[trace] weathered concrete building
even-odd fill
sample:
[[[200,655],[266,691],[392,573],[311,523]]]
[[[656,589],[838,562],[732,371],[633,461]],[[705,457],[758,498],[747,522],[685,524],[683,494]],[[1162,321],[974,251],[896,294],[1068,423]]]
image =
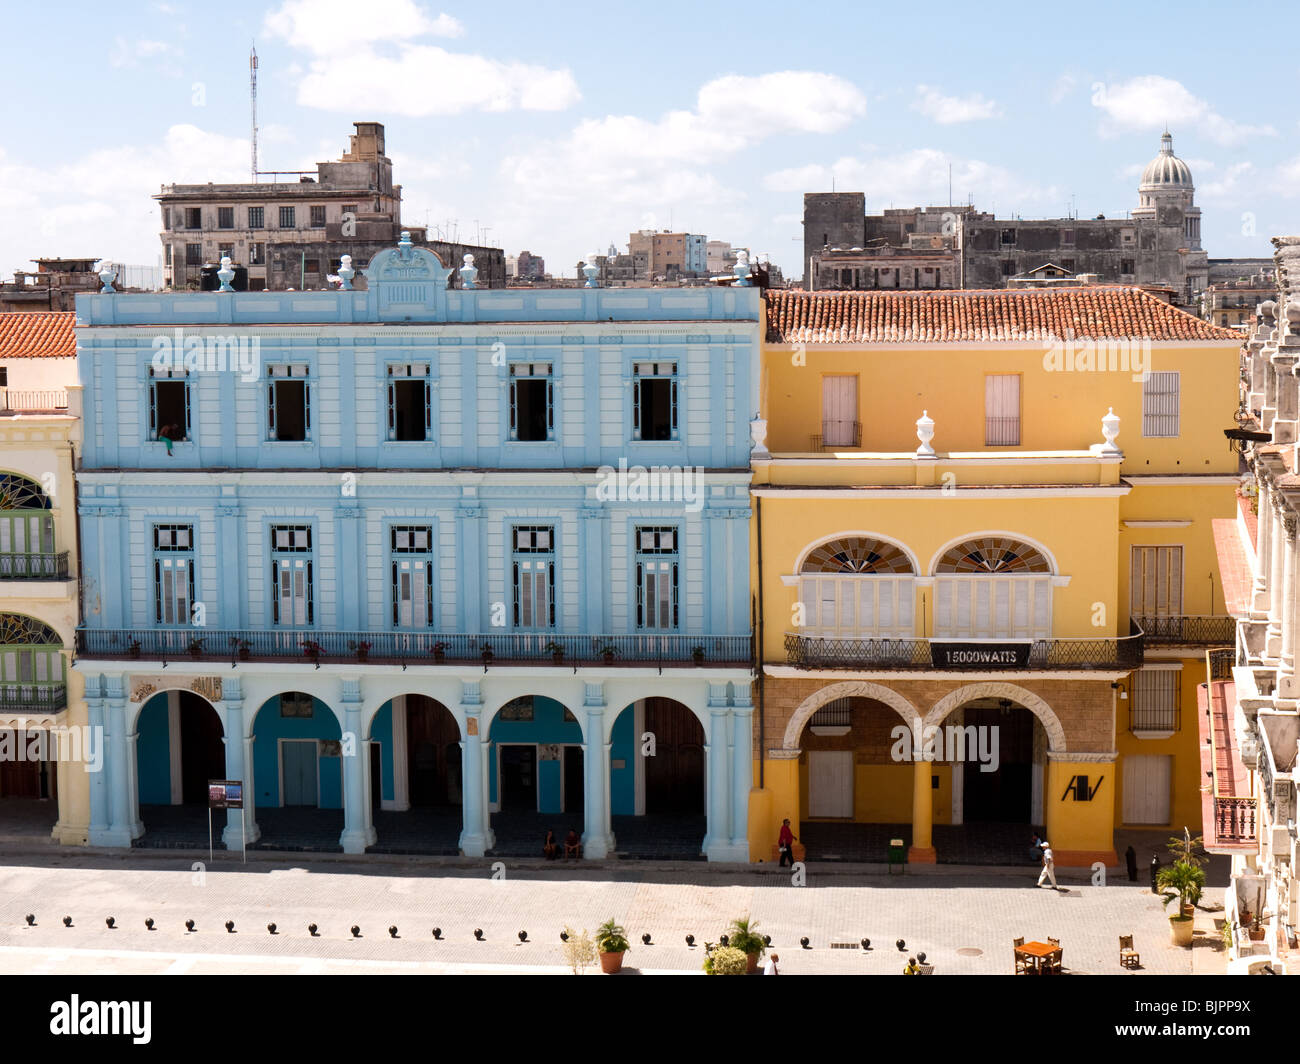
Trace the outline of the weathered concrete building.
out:
[[[377,122],[357,122],[348,149],[338,161],[318,163],[316,173],[267,173],[271,178],[290,177],[296,180],[232,184],[165,185],[155,197],[161,205],[164,284],[172,288],[198,287],[202,267],[218,263],[223,255],[246,269],[249,290],[323,288],[344,254],[351,255],[355,269],[364,270],[373,255],[395,243],[403,230],[410,231],[414,243],[435,252],[443,263],[458,271],[466,254],[474,254],[478,287],[505,287],[505,252],[494,248],[427,240],[426,228],[401,224],[402,186],[394,183],[392,161],[386,156],[384,126]]]
[[[1159,154],[1145,167],[1139,187],[1139,205],[1125,218],[1000,219],[967,206],[912,208],[866,216],[864,193],[805,194],[804,259],[809,289],[940,288],[999,288],[1050,263],[1070,274],[1093,274],[1101,281],[1141,286],[1166,285],[1176,289],[1179,304],[1191,304],[1208,282],[1208,259],[1200,244],[1200,209],[1194,205],[1194,186],[1188,166],[1173,153],[1171,134],[1164,133]]]

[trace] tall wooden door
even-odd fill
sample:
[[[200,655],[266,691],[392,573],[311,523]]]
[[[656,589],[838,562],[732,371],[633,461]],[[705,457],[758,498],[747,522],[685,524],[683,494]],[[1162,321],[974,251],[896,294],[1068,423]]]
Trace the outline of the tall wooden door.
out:
[[[646,813],[703,814],[705,807],[705,778],[704,731],[695,715],[686,707],[670,699],[649,697],[645,702],[645,730],[655,737],[655,756],[641,759],[645,773]]]
[[[1172,755],[1129,755],[1124,758],[1123,775],[1123,819],[1125,824],[1140,824],[1167,825],[1170,817],[1170,797],[1172,766]]]
[[[406,700],[409,794],[412,807],[440,806],[459,803],[460,798],[460,767],[459,732],[454,719],[448,710],[433,699],[419,695],[407,695]]]
[[[285,740],[282,744],[284,790],[282,805],[316,807],[318,803],[318,753],[316,740]]]

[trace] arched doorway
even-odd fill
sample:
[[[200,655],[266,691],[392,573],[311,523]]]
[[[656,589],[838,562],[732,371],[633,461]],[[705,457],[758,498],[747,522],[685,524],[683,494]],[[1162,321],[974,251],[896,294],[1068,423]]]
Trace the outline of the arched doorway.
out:
[[[370,734],[371,804],[378,841],[368,849],[375,852],[456,855],[462,824],[462,753],[460,729],[451,711],[439,701],[422,694],[398,695],[383,705],[372,720]]]
[[[648,859],[700,859],[706,830],[706,741],[704,729],[695,713],[683,703],[664,697],[649,697],[626,706],[615,720],[611,735],[611,820],[620,855]]]
[[[496,838],[494,855],[541,856],[546,830],[553,830],[561,843],[570,829],[582,836],[584,829],[585,764],[582,727],[573,713],[559,701],[541,695],[523,695],[506,702],[493,717],[488,733],[488,791],[491,826]]]
[[[66,670],[62,640],[55,630],[37,619],[20,614],[2,613],[0,617],[0,715],[40,716],[59,712],[67,706]],[[27,731],[16,725],[0,728],[4,756],[0,756],[0,799],[51,799],[57,796],[57,752],[46,729]]]
[[[262,836],[257,846],[272,849],[316,850],[339,852],[344,819],[342,735],[338,718],[326,703],[304,691],[285,691],[265,701],[255,716],[252,725],[257,817]]]
[[[146,832],[133,845],[148,848],[185,846],[206,847],[208,839],[207,786],[209,780],[226,778],[224,732],[220,716],[213,705],[194,691],[168,690],[155,693],[143,704],[136,722],[136,779],[140,816]],[[224,814],[215,828],[219,832],[225,821]]]

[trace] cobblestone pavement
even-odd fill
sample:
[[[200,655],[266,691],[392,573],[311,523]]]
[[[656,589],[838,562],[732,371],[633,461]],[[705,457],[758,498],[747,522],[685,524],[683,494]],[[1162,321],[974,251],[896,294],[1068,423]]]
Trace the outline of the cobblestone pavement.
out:
[[[632,945],[625,967],[646,972],[698,972],[703,942],[716,940],[732,917],[750,912],[772,938],[784,973],[898,974],[906,960],[894,940],[905,939],[907,953],[924,951],[936,974],[1011,974],[1013,937],[1061,939],[1067,972],[1118,974],[1118,935],[1132,932],[1142,956],[1141,974],[1216,974],[1225,971],[1213,914],[1197,912],[1197,946],[1182,950],[1171,947],[1165,910],[1144,886],[1111,877],[1110,886],[1092,886],[1086,871],[1059,870],[1060,892],[1036,887],[1033,869],[934,868],[891,877],[879,866],[808,867],[806,886],[793,886],[789,873],[772,867],[626,863],[549,865],[536,861],[386,859],[252,854],[246,866],[222,853],[207,869],[193,869],[207,854],[82,852],[11,854],[0,862],[0,973],[544,972],[565,970],[559,933],[566,924],[591,930],[612,915],[627,928]],[[1222,890],[1210,888],[1205,901],[1219,900]],[[26,913],[37,915],[36,927],[25,926]],[[195,919],[196,932],[186,933],[184,920]],[[361,926],[362,938],[349,936],[352,924]],[[689,932],[697,939],[693,950],[683,940]],[[870,937],[868,953],[857,943]]]

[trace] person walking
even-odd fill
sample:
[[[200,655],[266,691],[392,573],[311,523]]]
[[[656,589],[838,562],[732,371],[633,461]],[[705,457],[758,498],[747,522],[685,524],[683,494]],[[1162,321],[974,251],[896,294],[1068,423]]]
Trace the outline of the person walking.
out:
[[[762,975],[776,975],[780,974],[776,964],[779,960],[779,956],[773,953],[768,955],[764,963]]]
[[[780,856],[779,867],[785,867],[788,860],[790,867],[794,866],[792,845],[796,838],[793,834],[790,825],[790,821],[787,817],[783,822],[778,841],[778,847]]]
[[[1053,890],[1059,890],[1054,871],[1054,856],[1049,843],[1045,840],[1041,843],[1042,851],[1042,867],[1037,882],[1037,886],[1041,887],[1045,878],[1050,879]]]

